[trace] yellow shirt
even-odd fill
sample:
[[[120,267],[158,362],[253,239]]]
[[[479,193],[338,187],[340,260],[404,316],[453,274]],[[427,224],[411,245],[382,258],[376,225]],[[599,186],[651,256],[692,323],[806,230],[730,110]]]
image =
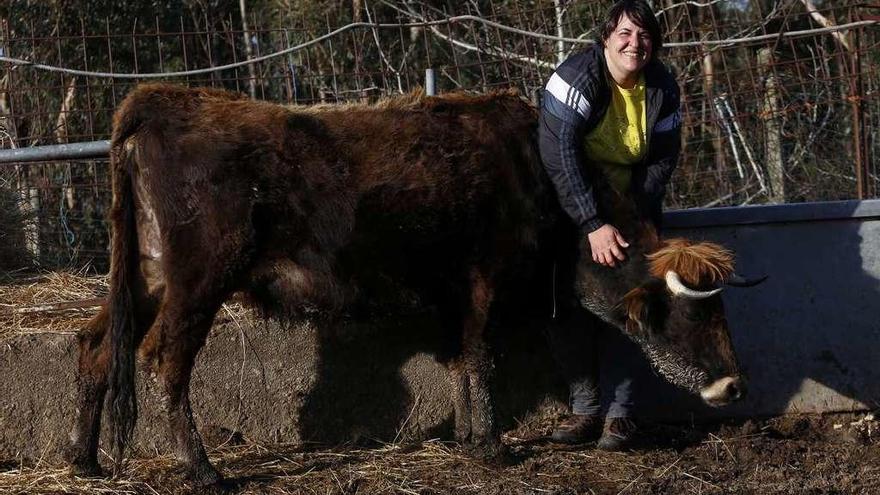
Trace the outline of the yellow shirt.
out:
[[[619,192],[624,193],[628,190],[631,178],[631,166],[641,161],[646,150],[646,104],[644,76],[643,75],[632,89],[625,89],[618,86],[614,81],[610,79],[611,99],[607,111],[599,123],[585,138],[584,146],[588,165],[598,166],[607,176],[612,187]]]

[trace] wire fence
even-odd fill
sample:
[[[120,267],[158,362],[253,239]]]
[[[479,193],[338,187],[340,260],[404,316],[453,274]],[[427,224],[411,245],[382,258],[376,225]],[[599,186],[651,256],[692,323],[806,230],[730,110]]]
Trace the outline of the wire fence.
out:
[[[877,24],[791,36],[780,34],[872,19],[874,10],[845,2],[811,13],[797,0],[770,2],[654,2],[669,46],[661,56],[677,75],[683,93],[683,154],[667,196],[667,207],[676,208],[877,197],[878,186],[880,43]],[[531,3],[495,1],[468,2],[456,13],[413,2],[366,5],[349,19],[362,24],[306,46],[250,65],[169,79],[187,85],[223,87],[271,101],[307,105],[317,102],[372,101],[382,96],[409,92],[424,84],[425,68],[435,69],[438,92],[458,90],[481,92],[513,86],[537,103],[541,89],[558,61],[586,45],[571,40],[590,40],[607,3],[593,0],[557,5],[550,1]],[[183,71],[247,61],[309,42],[338,27],[325,18],[276,12],[244,17],[197,15],[132,19],[128,26],[106,19],[80,20],[79,26],[46,24],[35,18],[3,19],[0,28],[0,56],[81,70],[134,74]],[[46,266],[80,266],[90,262],[98,271],[106,268],[107,231],[104,221],[109,204],[107,168],[104,159],[0,165],[0,184],[24,218],[24,247]],[[139,79],[86,77],[6,63],[0,83],[0,149],[108,139],[113,110]],[[458,15],[464,19],[418,26]]]

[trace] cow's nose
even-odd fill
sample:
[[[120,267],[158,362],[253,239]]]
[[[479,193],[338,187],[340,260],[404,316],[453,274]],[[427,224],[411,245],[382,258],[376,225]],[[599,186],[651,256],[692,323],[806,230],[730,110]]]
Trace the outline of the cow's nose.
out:
[[[735,401],[739,400],[745,396],[747,388],[745,382],[741,377],[737,376],[732,380],[727,383],[725,387],[725,394],[729,399],[731,401]]]
[[[700,395],[707,404],[714,406],[721,406],[740,399],[745,396],[746,390],[746,385],[744,379],[740,376],[728,376],[717,380],[701,390]]]

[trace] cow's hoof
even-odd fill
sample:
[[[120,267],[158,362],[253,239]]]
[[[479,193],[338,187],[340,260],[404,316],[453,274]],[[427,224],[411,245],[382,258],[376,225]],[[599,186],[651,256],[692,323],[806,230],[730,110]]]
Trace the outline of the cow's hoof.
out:
[[[238,488],[235,484],[227,480],[221,478],[221,481],[213,484],[200,486],[196,487],[195,493],[202,495],[225,495],[238,492]]]
[[[485,462],[503,464],[508,463],[509,453],[507,448],[498,440],[485,441],[468,444],[465,447],[471,456]]]
[[[84,450],[73,446],[66,449],[63,454],[64,458],[70,466],[70,474],[73,476],[86,478],[103,477],[105,474],[96,459],[83,452]]]
[[[205,463],[200,465],[188,466],[185,470],[187,480],[195,486],[201,489],[215,489],[223,491],[223,479],[219,472],[208,463]]]
[[[91,462],[70,462],[70,474],[75,477],[88,478],[104,477],[105,474],[100,465],[95,461]]]

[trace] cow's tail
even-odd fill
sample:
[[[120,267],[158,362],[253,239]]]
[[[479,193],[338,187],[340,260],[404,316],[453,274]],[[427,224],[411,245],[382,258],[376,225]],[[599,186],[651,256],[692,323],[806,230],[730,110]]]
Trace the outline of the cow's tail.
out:
[[[133,293],[138,266],[138,246],[135,216],[133,177],[135,164],[135,151],[126,148],[126,140],[138,131],[139,126],[125,115],[132,106],[124,106],[116,116],[110,154],[113,199],[111,213],[111,257],[109,307],[110,319],[110,355],[107,404],[112,445],[112,455],[117,467],[121,467],[125,449],[131,438],[137,419],[137,405],[135,389],[136,315],[133,298]]]

